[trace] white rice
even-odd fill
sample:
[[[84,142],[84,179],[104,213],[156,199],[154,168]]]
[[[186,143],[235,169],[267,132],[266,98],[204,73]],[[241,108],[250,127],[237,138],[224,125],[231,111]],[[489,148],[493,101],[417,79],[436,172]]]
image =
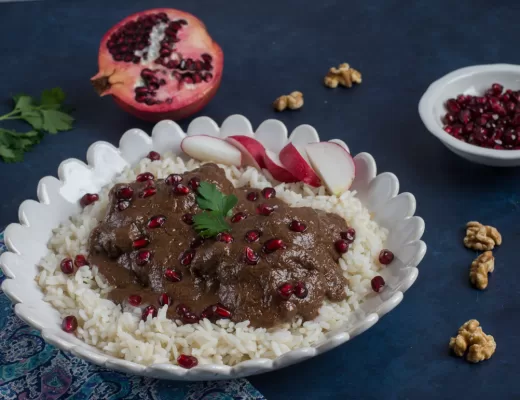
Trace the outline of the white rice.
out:
[[[111,289],[98,273],[97,268],[81,267],[74,275],[64,275],[58,266],[63,258],[87,253],[88,235],[103,217],[107,205],[109,186],[101,190],[99,201],[85,208],[81,214],[71,217],[70,222],[57,228],[48,244],[49,252],[41,261],[41,271],[36,278],[45,295],[45,300],[52,304],[63,316],[72,315],[77,317],[79,326],[75,334],[81,339],[110,355],[146,365],[154,363],[175,363],[179,354],[191,354],[198,358],[199,364],[220,364],[233,365],[245,360],[259,358],[275,358],[295,348],[311,346],[324,338],[325,333],[346,323],[367,295],[371,293],[370,281],[380,268],[377,257],[386,239],[387,231],[372,220],[369,212],[355,196],[355,192],[346,192],[339,197],[326,195],[324,187],[314,188],[301,184],[280,184],[276,187],[277,197],[296,207],[307,206],[336,213],[344,218],[356,231],[356,241],[338,262],[350,284],[345,289],[348,299],[337,303],[324,302],[316,320],[304,322],[299,318],[289,324],[270,329],[249,327],[249,321],[234,323],[228,320],[221,320],[215,323],[205,320],[193,325],[186,325],[166,318],[166,306],[160,309],[157,317],[142,322],[140,309],[129,306],[124,309],[106,298]],[[164,178],[171,173],[181,173],[198,167],[201,163],[191,160],[186,163],[181,159],[166,155],[159,161],[142,160],[135,168],[125,170],[113,183],[134,181],[137,174],[148,171],[158,178]],[[227,176],[237,188],[246,185],[260,189],[272,185],[264,175],[251,167],[244,170],[220,165],[225,169]]]

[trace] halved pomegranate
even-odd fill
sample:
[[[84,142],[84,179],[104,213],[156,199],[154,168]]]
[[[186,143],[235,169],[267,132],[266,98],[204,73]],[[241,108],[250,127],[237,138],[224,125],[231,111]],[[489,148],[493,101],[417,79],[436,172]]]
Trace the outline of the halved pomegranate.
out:
[[[152,9],[129,16],[110,29],[102,39],[99,51],[99,72],[91,79],[94,87],[101,96],[112,95],[116,103],[124,110],[144,120],[155,122],[164,119],[178,120],[189,116],[199,111],[209,102],[216,92],[220,84],[223,68],[223,53],[220,47],[209,35],[204,24],[196,17],[188,13],[173,9]]]

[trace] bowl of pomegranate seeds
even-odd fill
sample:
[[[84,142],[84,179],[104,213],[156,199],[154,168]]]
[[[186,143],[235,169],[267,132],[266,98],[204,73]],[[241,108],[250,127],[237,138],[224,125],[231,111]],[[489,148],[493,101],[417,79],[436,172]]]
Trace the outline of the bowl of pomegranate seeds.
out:
[[[490,64],[463,68],[450,73],[431,84],[422,97],[419,104],[419,113],[424,124],[429,131],[443,142],[445,146],[458,155],[470,161],[491,166],[520,166],[520,66],[507,64]]]

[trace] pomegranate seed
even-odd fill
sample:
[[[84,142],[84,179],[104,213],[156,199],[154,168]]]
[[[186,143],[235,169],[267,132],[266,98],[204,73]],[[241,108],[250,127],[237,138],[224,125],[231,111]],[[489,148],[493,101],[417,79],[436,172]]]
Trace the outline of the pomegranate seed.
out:
[[[142,301],[142,297],[139,295],[130,295],[128,298],[128,303],[133,306],[136,307],[140,305]]]
[[[190,190],[188,187],[182,184],[178,184],[174,186],[173,191],[176,194],[181,195],[185,195],[189,194]]]
[[[379,293],[383,288],[385,286],[385,282],[382,276],[374,276],[376,277],[372,278],[371,283],[372,288],[374,291]]]
[[[470,110],[466,110],[461,110],[459,114],[459,120],[464,124],[466,124],[470,122],[472,116]]]
[[[246,262],[251,265],[255,265],[258,264],[260,256],[259,258],[259,256],[253,249],[249,247],[245,247],[245,254]]]
[[[212,310],[213,314],[223,319],[226,319],[231,318],[231,311],[229,310],[221,304],[219,303],[212,307]]]
[[[252,201],[256,201],[258,198],[258,192],[249,192],[246,196],[247,200]]]
[[[305,231],[307,228],[307,226],[303,223],[299,221],[295,220],[294,220],[290,223],[289,228],[290,230],[296,232],[300,233]]]
[[[154,151],[150,151],[146,157],[153,161],[156,161],[161,159],[161,157],[159,153]]]
[[[457,103],[460,103],[458,104],[463,105],[467,103],[469,99],[466,98],[466,96],[461,94],[462,95],[458,95],[456,99]]]
[[[225,232],[221,232],[216,236],[216,240],[222,242],[223,242],[228,244],[233,242],[234,240],[233,236],[229,233]]]
[[[78,254],[77,256],[76,254],[74,261],[74,265],[78,268],[88,265],[88,263],[85,256],[80,254]]]
[[[193,259],[195,256],[195,251],[191,249],[183,252],[180,257],[180,261],[181,265],[185,266],[190,265],[193,260]]]
[[[69,275],[67,274],[71,274],[74,270],[74,267],[72,259],[68,258],[64,258],[60,263],[60,268],[63,273]]]
[[[142,238],[137,239],[132,242],[132,245],[133,249],[140,249],[145,247],[150,243],[149,239],[145,237],[140,237]]]
[[[355,240],[356,232],[354,228],[348,228],[347,231],[341,232],[340,235],[342,238],[343,239],[349,243],[351,243]]]
[[[133,196],[133,189],[130,187],[121,187],[123,188],[119,188],[116,193],[116,197],[119,199],[128,200],[132,198]]]
[[[514,128],[510,128],[506,130],[502,138],[503,143],[506,145],[515,145],[518,137],[517,136],[516,130]]]
[[[258,241],[261,235],[261,232],[258,230],[249,230],[251,231],[247,231],[245,235],[245,240],[251,243]]]
[[[190,369],[198,365],[198,361],[196,357],[188,355],[181,354],[177,359],[178,365],[186,369]]]
[[[157,317],[157,309],[155,306],[151,305],[149,305],[143,310],[142,315],[142,320],[146,321],[150,315],[153,318]]]
[[[276,210],[277,206],[271,206],[264,203],[262,204],[260,204],[257,208],[257,213],[264,216],[268,216],[270,215]]]
[[[452,133],[454,136],[458,136],[462,134],[463,128],[461,125],[455,125],[451,128],[453,128]]]
[[[464,126],[463,131],[468,134],[473,132],[475,126],[473,122],[471,122]]]
[[[444,120],[444,122],[449,125],[454,123],[456,120],[457,119],[454,113],[449,112],[445,115]]]
[[[190,225],[194,225],[193,214],[189,213],[187,213],[182,216],[182,221],[187,224]]]
[[[182,273],[180,272],[175,271],[174,269],[168,268],[167,270],[166,268],[164,275],[167,280],[173,282],[180,282],[182,279]]]
[[[449,99],[446,104],[446,108],[447,107],[449,111],[456,113],[457,113],[461,110],[460,106],[456,101],[455,99]]]
[[[140,192],[139,197],[144,198],[146,198],[156,194],[157,190],[156,187],[152,186],[151,187],[147,187]]]
[[[68,333],[72,333],[76,330],[78,326],[78,322],[76,317],[74,316],[66,316],[62,321],[62,330]]]
[[[515,113],[511,120],[511,124],[514,126],[519,126],[520,124],[520,113]]]
[[[508,112],[508,113],[512,114],[516,112],[517,107],[516,103],[515,103],[511,101],[505,104],[505,107]]]
[[[394,257],[394,255],[390,250],[384,249],[380,251],[379,258],[379,262],[384,265],[388,265],[389,264],[393,261]]]
[[[214,315],[213,314],[213,306],[209,306],[205,308],[200,315],[200,319],[209,319],[211,320]]]
[[[481,96],[477,97],[475,97],[476,103],[482,105],[483,105],[487,104],[488,100],[487,97]]]
[[[233,223],[237,223],[242,221],[246,219],[248,215],[243,212],[239,212],[232,216],[231,221]]]
[[[184,323],[187,324],[193,324],[199,322],[199,317],[195,314],[191,312],[187,311],[189,312],[184,313],[181,318]]]
[[[176,311],[179,316],[183,316],[185,314],[190,312],[190,308],[184,304],[180,303],[182,304],[178,304],[176,308]]]
[[[142,266],[146,265],[151,259],[152,257],[152,253],[148,250],[140,250],[137,255],[136,261],[137,265]]]
[[[270,199],[276,197],[276,191],[275,189],[271,187],[267,187],[262,190],[262,194],[265,199]]]
[[[190,248],[194,249],[200,247],[205,241],[204,237],[198,236],[194,238],[190,245]]]
[[[99,196],[98,194],[86,193],[88,194],[83,195],[80,201],[80,205],[83,207],[85,207],[99,200]]]
[[[275,239],[270,239],[264,243],[262,249],[266,254],[272,253],[277,250],[284,249],[287,247],[285,243],[280,239],[279,239],[273,238]]]
[[[491,87],[492,90],[495,95],[499,95],[501,94],[503,90],[503,86],[497,83],[494,83]]]
[[[304,282],[297,282],[295,286],[294,287],[294,295],[298,298],[302,299],[308,296],[308,290]]]
[[[169,174],[165,180],[165,183],[169,185],[175,185],[180,183],[183,179],[183,178],[181,175],[177,174]]]
[[[196,177],[194,177],[189,180],[188,185],[193,191],[196,191],[200,186],[200,178]]]
[[[337,240],[334,244],[335,248],[338,253],[343,254],[347,252],[349,248],[349,244],[346,240],[340,239],[341,240]]]
[[[292,284],[288,283],[284,283],[278,288],[278,292],[281,297],[285,300],[289,299],[294,292],[294,288]]]
[[[163,215],[156,215],[158,216],[154,216],[148,221],[147,226],[148,228],[153,229],[158,228],[163,226],[166,221],[166,217]]]
[[[130,202],[125,200],[122,200],[117,203],[117,207],[119,211],[123,211],[127,209],[130,205]]]
[[[170,306],[172,301],[171,297],[166,293],[163,293],[159,296],[158,301],[158,302],[161,307],[165,305]]]
[[[139,182],[145,182],[149,180],[154,180],[155,178],[153,174],[149,172],[145,172],[138,175],[137,174],[136,181]]]

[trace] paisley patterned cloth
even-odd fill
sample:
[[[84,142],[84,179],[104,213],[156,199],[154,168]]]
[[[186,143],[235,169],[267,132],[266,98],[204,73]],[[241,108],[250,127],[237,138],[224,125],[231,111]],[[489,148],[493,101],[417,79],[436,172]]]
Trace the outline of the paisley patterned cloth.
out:
[[[128,375],[96,366],[76,357],[61,351],[46,343],[37,330],[31,328],[14,315],[11,301],[0,290],[0,399],[5,400],[37,400],[54,400],[61,399],[88,400],[139,399],[230,400],[234,399],[247,400],[251,399],[260,400],[265,399],[246,379],[227,381],[189,383],[160,380]],[[0,254],[6,250],[2,233],[0,233]],[[0,283],[5,278],[0,271]]]

